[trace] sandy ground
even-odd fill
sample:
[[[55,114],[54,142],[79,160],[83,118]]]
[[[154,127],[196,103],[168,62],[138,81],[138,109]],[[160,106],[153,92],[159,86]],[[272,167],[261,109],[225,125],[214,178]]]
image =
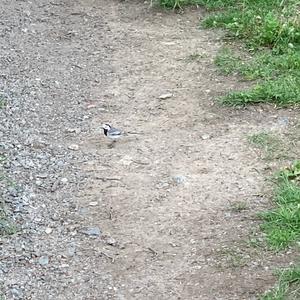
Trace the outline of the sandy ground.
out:
[[[1,238],[1,278],[3,294],[8,299],[218,299],[231,300],[254,299],[274,283],[272,270],[283,263],[285,258],[248,245],[249,235],[258,229],[256,212],[267,205],[267,199],[260,197],[266,173],[266,166],[247,142],[247,135],[265,130],[283,131],[279,118],[287,116],[293,121],[293,112],[256,106],[248,109],[221,108],[216,102],[216,97],[228,91],[244,88],[246,83],[219,75],[213,64],[213,59],[222,45],[222,33],[200,29],[198,25],[204,14],[202,10],[192,10],[182,14],[167,13],[151,9],[142,1],[67,0],[35,1],[1,1],[1,44],[2,60],[1,89],[10,104],[2,112],[4,122],[1,126],[3,151],[14,163],[6,165],[8,176],[18,182],[17,197],[10,188],[8,207],[14,206],[16,221],[21,229],[15,236]],[[101,126],[102,122],[107,122],[129,133],[112,145],[102,133]],[[247,209],[237,213],[230,207],[237,202],[244,202]],[[23,208],[16,212],[14,201]],[[172,94],[164,100],[159,97],[166,94]]]

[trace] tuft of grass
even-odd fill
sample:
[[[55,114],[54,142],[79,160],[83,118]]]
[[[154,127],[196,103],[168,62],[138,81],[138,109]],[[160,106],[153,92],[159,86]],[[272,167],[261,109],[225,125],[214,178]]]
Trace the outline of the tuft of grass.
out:
[[[299,266],[295,266],[288,269],[278,272],[277,273],[278,278],[279,276],[279,280],[278,285],[271,290],[267,292],[259,299],[264,300],[283,300],[287,299],[292,300],[300,299],[300,268]]]
[[[287,170],[281,172],[278,178],[278,187],[275,193],[274,200],[276,207],[272,210],[260,214],[260,216],[264,221],[261,228],[266,235],[267,241],[271,248],[278,250],[283,249],[287,247],[296,241],[299,241],[300,235],[300,185],[295,181],[290,181],[291,178],[287,176]],[[300,162],[296,162],[290,169],[297,169],[300,173]]]
[[[247,137],[250,144],[263,151],[264,155],[263,154],[263,159],[268,160],[286,158],[289,152],[289,148],[290,146],[287,142],[283,140],[278,137],[266,132],[261,132],[259,133],[253,134]]]
[[[218,266],[220,269],[227,268],[240,268],[246,265],[251,259],[249,254],[244,252],[243,249],[238,248],[234,247],[227,247],[225,248],[220,248],[216,253],[217,256]]]
[[[245,202],[239,201],[234,202],[230,203],[230,208],[232,212],[234,212],[238,213],[248,209],[247,203]]]
[[[192,54],[187,57],[187,61],[198,61],[203,58],[207,56],[204,54],[194,53]]]
[[[184,7],[184,6],[193,5],[197,5],[201,4],[202,1],[198,0],[158,0],[152,2],[156,3],[165,8],[178,9],[180,9]]]
[[[215,63],[219,68],[222,73],[226,75],[232,74],[238,70],[239,70],[239,66],[241,63],[241,59],[233,54],[233,52],[228,48],[223,48],[218,54],[215,59]]]
[[[208,9],[212,10],[215,9],[219,9],[227,7],[235,4],[236,0],[185,0],[153,0],[153,3],[156,3],[163,7],[176,9],[177,8],[181,9],[185,6],[191,5],[204,6]]]

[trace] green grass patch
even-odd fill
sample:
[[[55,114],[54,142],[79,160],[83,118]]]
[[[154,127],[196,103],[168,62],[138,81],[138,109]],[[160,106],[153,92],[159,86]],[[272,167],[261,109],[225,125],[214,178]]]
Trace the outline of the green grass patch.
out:
[[[259,214],[264,221],[261,228],[266,235],[268,244],[273,248],[277,250],[285,248],[297,241],[299,242],[300,236],[300,187],[299,183],[300,173],[300,161],[293,163],[293,166],[282,171],[278,177],[278,187],[274,196],[275,209]]]
[[[226,50],[222,51],[216,59],[216,63],[224,74],[238,74],[245,80],[259,80],[253,88],[245,91],[231,93],[222,98],[221,102],[226,105],[236,106],[259,103],[273,103],[278,106],[292,106],[300,104],[300,27],[299,0],[157,0],[156,3],[165,8],[181,8],[187,5],[199,5],[207,8],[212,13],[201,24],[207,28],[224,28],[227,33],[227,38],[240,40],[244,42],[247,59]]]
[[[243,57],[227,49],[221,51],[217,57],[215,62],[224,74],[238,74],[245,80],[260,80],[252,89],[244,91],[230,93],[221,99],[222,104],[235,106],[259,103],[273,103],[279,106],[288,106],[299,105],[300,101],[300,34],[299,1],[295,0],[284,1],[280,0],[238,0],[234,2],[223,0],[223,9],[212,14],[204,20],[203,25],[208,28],[223,28],[227,30],[228,36],[233,39],[239,39],[244,41],[246,46],[245,51],[248,57],[251,55],[251,59]]]
[[[179,9],[189,5],[205,6],[208,9],[218,9],[234,5],[236,2],[236,0],[225,0],[227,1],[221,0],[153,0],[153,3],[161,6],[166,8]]]
[[[300,266],[296,266],[276,273],[279,278],[279,281],[277,286],[263,295],[260,299],[263,300],[293,300],[300,299]]]
[[[257,49],[261,46],[271,48],[275,51],[283,53],[288,49],[294,49],[299,47],[300,39],[300,25],[298,13],[299,5],[299,0],[293,0],[286,1],[278,0],[236,0],[234,4],[230,1],[222,1],[224,9],[220,12],[213,14],[204,20],[203,25],[210,28],[222,28],[227,29],[231,36],[235,38],[244,39],[249,48]]]
[[[232,106],[237,106],[249,104],[266,103],[273,103],[277,105],[282,107],[298,105],[300,104],[300,77],[296,77],[292,75],[285,75],[287,76],[282,76],[275,80],[268,80],[264,82],[258,84],[253,88],[247,91],[235,92],[229,94],[222,98],[221,101],[224,104]]]
[[[268,79],[273,79],[279,76],[283,75],[287,72],[294,77],[300,77],[300,52],[294,53],[295,52],[290,52],[278,55],[274,55],[269,51],[265,50],[256,55],[250,60],[245,60],[241,55],[237,55],[232,49],[225,47],[218,54],[215,59],[215,63],[219,68],[222,73],[226,75],[237,73],[245,80]]]

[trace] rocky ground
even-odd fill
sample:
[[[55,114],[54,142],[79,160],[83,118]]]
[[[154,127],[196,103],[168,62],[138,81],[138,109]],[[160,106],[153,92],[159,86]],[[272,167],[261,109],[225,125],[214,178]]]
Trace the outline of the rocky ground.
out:
[[[249,233],[257,227],[256,212],[268,203],[261,196],[265,166],[247,144],[247,135],[265,129],[283,131],[281,119],[288,117],[292,124],[295,118],[292,112],[261,107],[238,110],[220,107],[215,102],[216,97],[227,91],[245,87],[245,83],[218,75],[212,61],[222,45],[222,33],[198,29],[198,24],[203,15],[201,10],[190,11],[183,15],[158,11],[141,1],[67,0],[43,0],[21,1],[1,0],[0,47],[1,51],[0,90],[5,105],[0,111],[0,137],[2,210],[6,210],[10,224],[5,221],[1,223],[0,279],[3,299],[253,299],[275,282],[271,270],[284,261],[284,257],[253,249],[246,243]],[[112,146],[100,131],[102,122],[109,122],[129,133]],[[247,209],[239,213],[229,208],[239,201],[246,203]]]

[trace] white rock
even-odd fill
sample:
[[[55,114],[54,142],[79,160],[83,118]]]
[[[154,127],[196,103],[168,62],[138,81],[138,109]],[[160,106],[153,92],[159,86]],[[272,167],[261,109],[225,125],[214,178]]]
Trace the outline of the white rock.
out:
[[[75,151],[79,150],[79,146],[76,144],[72,144],[68,146],[68,149]]]
[[[66,178],[61,178],[61,183],[65,184],[68,183],[68,179]]]
[[[174,95],[171,93],[165,93],[167,94],[163,94],[159,96],[159,99],[163,99],[161,100],[167,99],[172,97]]]
[[[46,228],[45,231],[46,234],[50,234],[52,231],[52,229],[50,228]]]
[[[209,134],[205,134],[200,137],[204,140],[210,139],[210,135]]]

